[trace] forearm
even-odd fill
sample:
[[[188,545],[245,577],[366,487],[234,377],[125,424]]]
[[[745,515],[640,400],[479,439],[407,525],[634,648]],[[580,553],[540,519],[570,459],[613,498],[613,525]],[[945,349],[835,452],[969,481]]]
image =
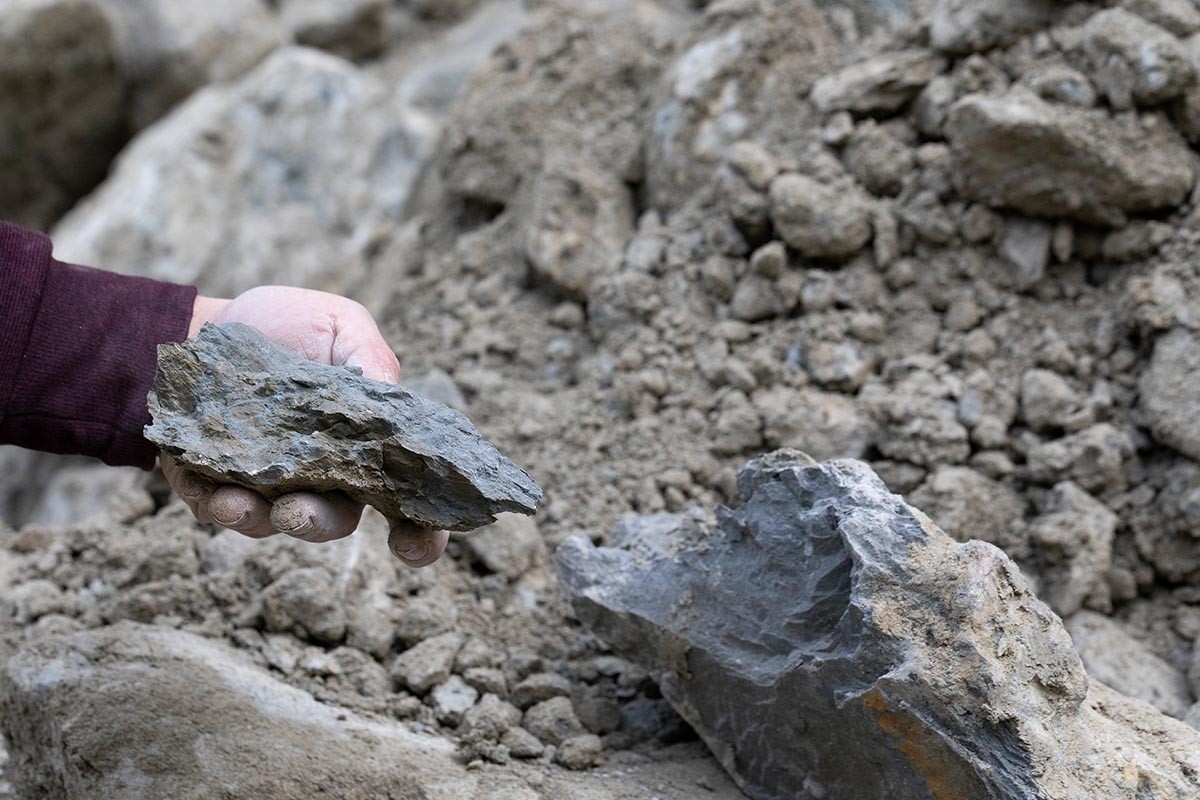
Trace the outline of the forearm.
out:
[[[52,452],[90,455],[115,465],[152,466],[155,450],[142,436],[142,427],[149,422],[145,399],[154,379],[157,344],[187,338],[196,298],[196,289],[62,263],[53,259],[47,237],[0,222],[0,442]]]

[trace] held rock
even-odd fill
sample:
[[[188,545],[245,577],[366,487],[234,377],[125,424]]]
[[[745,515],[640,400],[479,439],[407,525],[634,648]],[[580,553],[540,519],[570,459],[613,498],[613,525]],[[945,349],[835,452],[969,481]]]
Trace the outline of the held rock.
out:
[[[145,435],[184,466],[221,481],[232,482],[271,495],[299,491],[340,491],[377,509],[391,520],[407,519],[426,527],[466,531],[492,523],[500,512],[534,513],[542,493],[531,477],[486,442],[462,414],[400,387],[365,379],[355,370],[318,364],[277,346],[251,327],[233,324],[221,327],[206,325],[199,336],[184,343],[160,345],[158,374],[148,402],[153,420]]]

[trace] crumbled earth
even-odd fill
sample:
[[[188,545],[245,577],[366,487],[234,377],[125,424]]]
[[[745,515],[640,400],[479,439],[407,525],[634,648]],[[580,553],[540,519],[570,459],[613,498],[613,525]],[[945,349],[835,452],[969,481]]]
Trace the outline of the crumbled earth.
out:
[[[357,65],[307,47],[279,49],[241,77],[199,90],[133,138],[103,185],[60,224],[65,258],[232,291],[268,281],[347,291],[375,312],[410,381],[426,381],[547,490],[532,527],[456,539],[439,565],[412,573],[367,549],[372,533],[324,549],[287,541],[251,542],[193,524],[160,485],[117,484],[105,502],[48,477],[47,460],[7,454],[0,502],[19,531],[0,539],[6,638],[16,642],[130,619],[219,639],[318,700],[454,739],[462,758],[489,771],[529,758],[548,773],[624,758],[655,758],[664,744],[696,740],[644,671],[614,655],[575,622],[550,571],[547,553],[572,534],[602,542],[621,519],[734,503],[737,467],[749,457],[785,445],[821,458],[858,457],[959,541],[981,538],[1001,548],[1069,629],[1140,651],[1121,661],[1155,684],[1164,712],[1196,722],[1200,625],[1200,441],[1192,424],[1200,346],[1200,209],[1193,198],[1200,124],[1199,21],[1184,2],[1131,0],[1117,4],[982,0],[898,3],[799,0],[542,2],[527,5],[409,2],[386,8],[383,54],[363,56],[360,17],[330,17]],[[169,176],[169,189],[146,193],[154,175]]]

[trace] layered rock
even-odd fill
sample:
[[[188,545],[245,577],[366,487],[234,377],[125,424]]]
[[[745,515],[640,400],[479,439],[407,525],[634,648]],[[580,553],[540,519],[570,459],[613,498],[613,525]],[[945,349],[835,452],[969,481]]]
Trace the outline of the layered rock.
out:
[[[184,466],[221,481],[229,481],[275,495],[296,491],[341,491],[396,520],[410,520],[425,527],[468,530],[494,522],[498,512],[534,513],[542,492],[530,476],[496,451],[460,413],[399,387],[362,378],[360,371],[318,364],[276,345],[253,328],[233,323],[222,327],[206,325],[198,336],[184,343],[160,345],[158,375],[148,403],[153,420],[145,435]]]
[[[673,706],[689,721],[747,793],[756,799],[819,796],[832,800],[867,797],[1187,797],[1199,791],[1200,737],[1191,729],[1089,680],[1059,619],[1033,595],[1017,569],[997,548],[978,541],[956,544],[921,513],[890,493],[865,465],[850,460],[811,465],[787,450],[748,463],[737,476],[742,505],[718,512],[717,523],[677,515],[671,524],[625,525],[606,549],[579,538],[566,540],[556,555],[560,575],[579,618],[620,652],[646,665]]]

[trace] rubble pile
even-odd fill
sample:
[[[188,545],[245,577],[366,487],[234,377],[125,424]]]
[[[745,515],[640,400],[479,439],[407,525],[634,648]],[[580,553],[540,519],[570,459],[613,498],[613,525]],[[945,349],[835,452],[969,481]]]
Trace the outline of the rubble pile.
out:
[[[53,475],[45,460],[7,454],[0,501],[17,531],[0,539],[4,639],[27,658],[94,649],[121,620],[188,633],[349,714],[454,740],[459,758],[500,782],[519,774],[530,797],[547,797],[567,768],[642,766],[663,778],[662,798],[696,795],[677,770],[704,743],[752,796],[858,796],[889,775],[913,797],[938,796],[897,742],[956,764],[953,785],[988,796],[1188,796],[1188,725],[1200,725],[1200,434],[1193,423],[1200,400],[1200,209],[1194,201],[1200,133],[1200,14],[1188,2],[721,0],[526,3],[278,3],[269,37],[301,42],[190,72],[186,99],[136,78],[116,21],[104,52],[124,81],[103,116],[134,135],[103,182],[53,229],[60,258],[198,284],[210,295],[281,282],[347,292],[373,310],[402,360],[405,386],[457,409],[546,489],[535,519],[512,517],[452,540],[447,557],[428,572],[409,572],[374,550],[371,514],[360,537],[318,548],[277,538],[257,543],[195,525],[159,485],[78,466]],[[857,700],[831,707],[818,671],[796,701],[846,726],[786,738],[814,785],[795,784],[772,740],[745,742],[723,637],[698,618],[687,641],[660,609],[629,605],[648,622],[629,631],[565,600],[548,553],[578,535],[623,551],[563,545],[595,596],[618,607],[622,583],[650,563],[705,564],[698,542],[723,543],[732,576],[752,540],[730,533],[768,499],[752,488],[766,474],[797,481],[842,474],[817,573],[783,574],[768,594],[705,582],[726,611],[764,620],[832,591],[879,613],[870,618],[806,612],[805,623],[758,644],[747,668],[787,676],[777,647],[824,648],[820,635],[879,638],[876,656],[847,655],[828,667],[862,682]],[[775,448],[798,448],[818,460],[857,458],[955,540],[955,546],[857,466],[793,467],[740,465]],[[56,220],[83,190],[30,174],[15,218]],[[870,542],[887,530],[931,555],[924,565],[891,547],[856,584],[837,542]],[[948,656],[915,629],[960,620],[938,643],[974,652],[936,686],[931,665]],[[832,741],[879,753],[880,773],[816,758]],[[30,688],[5,678],[0,727],[19,734]],[[38,735],[5,769],[26,787],[54,741]],[[0,90],[56,63],[13,59],[0,47]],[[813,498],[791,498],[773,531],[805,531]],[[1040,677],[1023,672],[1016,646],[1046,654]],[[115,149],[82,144],[63,151],[107,165]],[[657,642],[653,664],[628,661],[633,641]],[[873,685],[901,665],[924,683]],[[721,577],[663,570],[680,587]],[[22,5],[99,6],[96,0],[22,0]],[[19,149],[49,140],[0,130]],[[717,793],[738,791],[713,771],[703,778]],[[584,571],[588,559],[610,559],[606,574]]]

